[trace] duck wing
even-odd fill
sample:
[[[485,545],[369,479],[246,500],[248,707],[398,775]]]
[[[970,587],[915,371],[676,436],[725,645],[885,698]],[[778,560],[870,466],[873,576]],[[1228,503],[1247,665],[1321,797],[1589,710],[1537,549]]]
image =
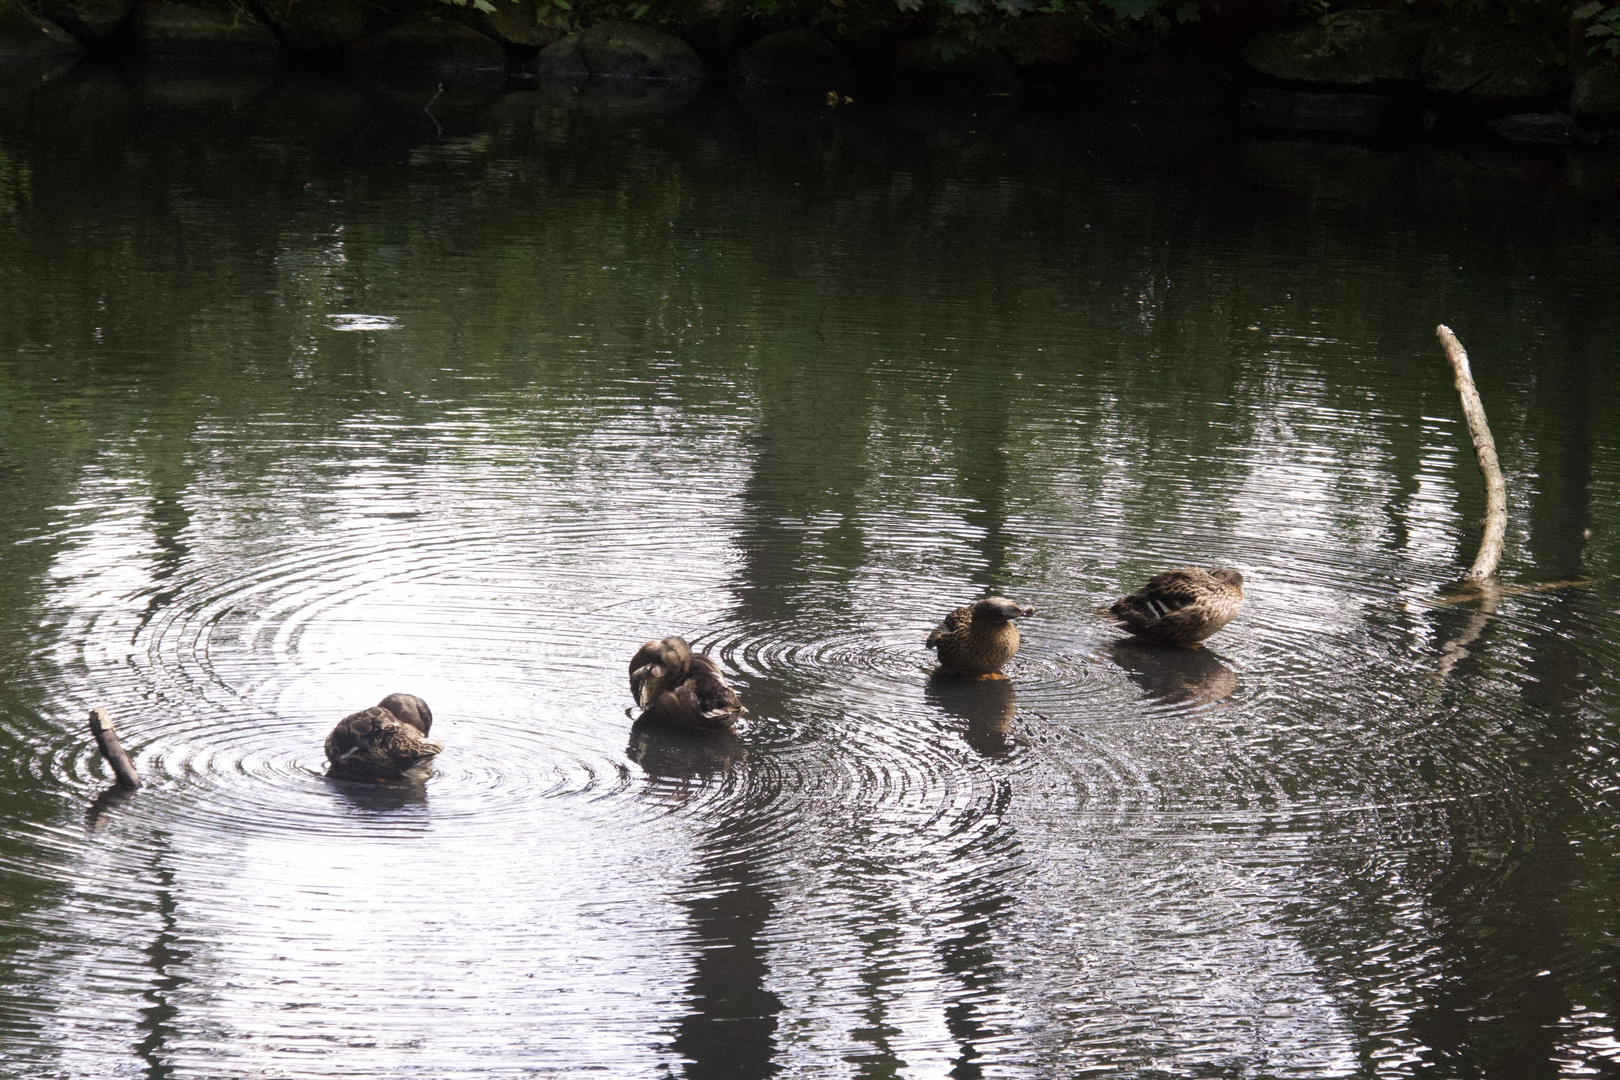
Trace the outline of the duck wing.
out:
[[[695,654],[690,658],[687,677],[667,689],[659,689],[660,684],[653,685],[651,696],[638,720],[672,727],[699,730],[730,730],[736,715],[744,710],[738,695],[726,682],[717,665],[702,654]]]
[[[936,629],[932,631],[926,642],[926,647],[936,648],[942,638],[966,632],[972,622],[972,610],[970,606],[963,606],[950,612]]]
[[[1180,568],[1161,573],[1150,579],[1143,588],[1115,602],[1108,610],[1136,633],[1147,631],[1196,640],[1212,633],[1234,616],[1242,596],[1202,570],[1197,568]]]
[[[692,656],[690,664],[691,675],[687,682],[683,684],[682,689],[690,688],[696,704],[705,719],[717,719],[733,717],[744,709],[737,693],[726,681],[717,664],[705,655],[697,654]]]
[[[1119,597],[1108,610],[1133,627],[1150,627],[1197,603],[1209,593],[1209,574],[1192,568],[1156,573],[1135,593]]]

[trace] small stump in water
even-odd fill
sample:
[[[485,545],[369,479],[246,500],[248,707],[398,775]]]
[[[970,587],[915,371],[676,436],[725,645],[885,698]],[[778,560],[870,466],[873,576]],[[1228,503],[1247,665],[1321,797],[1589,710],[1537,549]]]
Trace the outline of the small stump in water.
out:
[[[131,790],[139,789],[143,784],[132,762],[122,747],[109,711],[104,707],[97,707],[89,713],[89,727],[101,753],[111,766],[120,787]]]

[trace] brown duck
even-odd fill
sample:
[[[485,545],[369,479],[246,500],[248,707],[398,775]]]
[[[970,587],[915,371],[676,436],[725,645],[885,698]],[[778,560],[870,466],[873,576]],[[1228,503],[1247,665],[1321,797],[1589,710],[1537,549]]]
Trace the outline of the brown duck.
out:
[[[1035,610],[1001,597],[990,597],[951,611],[927,639],[926,646],[936,650],[941,667],[954,674],[996,679],[1005,665],[1018,652],[1020,633],[1010,620],[1017,617],[1033,615]]]
[[[717,665],[705,655],[693,652],[685,640],[675,635],[644,644],[629,663],[630,690],[643,711],[637,720],[669,727],[696,730],[730,731],[739,712],[745,711],[735,690],[727,684]]]
[[[1223,568],[1210,571],[1188,567],[1169,570],[1151,577],[1143,588],[1118,600],[1108,609],[1132,634],[1159,644],[1199,649],[1201,641],[1217,632],[1237,615],[1243,600],[1243,577],[1237,570]]]
[[[415,695],[395,693],[386,697],[377,705],[346,717],[337,723],[325,741],[325,752],[330,764],[329,775],[346,779],[384,780],[398,778],[408,770],[431,759],[443,750],[442,743],[426,738],[432,723],[432,714],[426,702]]]

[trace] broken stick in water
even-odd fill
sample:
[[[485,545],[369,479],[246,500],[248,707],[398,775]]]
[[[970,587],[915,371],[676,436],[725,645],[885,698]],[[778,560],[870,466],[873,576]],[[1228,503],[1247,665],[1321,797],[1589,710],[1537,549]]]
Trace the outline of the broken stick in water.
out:
[[[104,758],[108,761],[120,786],[131,790],[140,788],[142,783],[138,773],[119,740],[109,710],[104,707],[98,707],[91,710],[89,718],[90,729]]]
[[[1456,385],[1486,485],[1486,509],[1484,535],[1474,562],[1462,579],[1480,585],[1495,577],[1502,553],[1506,521],[1505,484],[1483,407],[1472,377],[1466,352],[1452,331],[1443,324],[1436,331],[1453,371]]]

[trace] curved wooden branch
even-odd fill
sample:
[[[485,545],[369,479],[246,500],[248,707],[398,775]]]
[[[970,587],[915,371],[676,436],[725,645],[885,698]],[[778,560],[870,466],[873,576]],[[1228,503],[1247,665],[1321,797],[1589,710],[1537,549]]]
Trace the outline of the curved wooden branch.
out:
[[[1505,484],[1483,407],[1472,377],[1466,352],[1452,331],[1444,325],[1439,325],[1437,333],[1448,361],[1453,369],[1455,381],[1486,487],[1485,528],[1478,553],[1471,567],[1463,576],[1464,581],[1485,582],[1496,575],[1503,549],[1506,523],[1506,499]]]
[[[109,710],[104,707],[98,707],[90,711],[89,726],[100,751],[111,767],[121,787],[132,790],[140,788],[142,783],[137,771],[119,741]]]

